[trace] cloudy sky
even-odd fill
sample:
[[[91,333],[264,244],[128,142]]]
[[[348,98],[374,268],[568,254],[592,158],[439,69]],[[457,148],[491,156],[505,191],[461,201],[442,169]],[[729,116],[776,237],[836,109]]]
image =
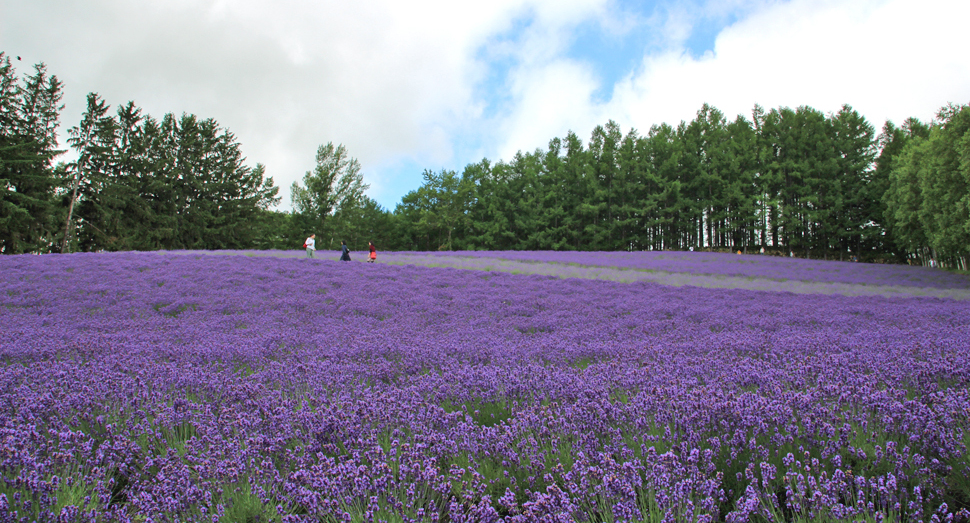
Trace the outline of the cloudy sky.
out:
[[[236,0],[0,0],[0,50],[13,57],[21,75],[41,61],[65,83],[63,129],[79,121],[88,92],[99,92],[113,107],[132,100],[151,116],[187,113],[214,119],[237,135],[249,164],[263,163],[283,191],[282,210],[290,207],[288,186],[313,167],[316,146],[327,142],[342,143],[361,162],[369,195],[391,210],[404,194],[420,186],[422,170],[455,169],[484,158],[509,159],[517,150],[533,150],[572,130],[585,139],[594,126],[615,119],[625,132],[631,128],[646,132],[653,124],[689,121],[705,101],[729,115],[748,114],[756,102],[767,108],[808,105],[827,113],[848,102],[879,129],[888,118],[898,123],[911,115],[928,121],[946,102],[970,103],[970,54],[959,28],[970,16],[970,2],[963,0],[643,0],[491,0],[487,2],[424,1]]]

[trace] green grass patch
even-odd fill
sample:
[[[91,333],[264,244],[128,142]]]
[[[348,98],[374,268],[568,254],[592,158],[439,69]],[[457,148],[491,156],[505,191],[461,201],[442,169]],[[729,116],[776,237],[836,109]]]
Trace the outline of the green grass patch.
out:
[[[504,399],[489,401],[483,401],[475,400],[460,402],[445,402],[440,405],[447,412],[456,412],[461,411],[470,416],[475,424],[480,426],[491,427],[510,419],[513,415],[512,405],[508,401]]]

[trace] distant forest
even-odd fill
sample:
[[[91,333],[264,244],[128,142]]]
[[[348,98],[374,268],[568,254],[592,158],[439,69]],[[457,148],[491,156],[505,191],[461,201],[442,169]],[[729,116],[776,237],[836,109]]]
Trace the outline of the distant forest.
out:
[[[93,92],[80,122],[68,130],[67,144],[77,153],[76,161],[60,162],[57,135],[64,85],[41,64],[21,80],[6,55],[0,53],[0,216],[0,252],[7,254],[114,250],[201,249],[298,249],[310,232],[316,233],[318,249],[337,249],[342,239],[355,250],[372,241],[382,250],[709,250],[755,252],[818,258],[939,265],[965,270],[970,252],[970,106],[947,104],[930,123],[911,118],[898,127],[887,121],[880,132],[848,105],[829,115],[809,107],[766,109],[756,105],[749,117],[728,118],[706,103],[691,122],[654,125],[644,135],[632,129],[624,135],[614,121],[595,127],[586,143],[574,133],[550,140],[546,149],[518,153],[508,161],[470,163],[462,172],[425,170],[422,185],[407,194],[392,212],[368,197],[359,162],[342,145],[324,144],[316,152],[316,167],[291,187],[292,212],[275,211],[279,190],[263,165],[246,166],[236,136],[213,120],[185,114],[154,119],[129,102],[114,109]]]

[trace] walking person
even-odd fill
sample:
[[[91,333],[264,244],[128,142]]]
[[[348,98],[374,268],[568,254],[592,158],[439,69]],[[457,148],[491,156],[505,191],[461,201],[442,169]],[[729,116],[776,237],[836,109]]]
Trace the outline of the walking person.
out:
[[[304,246],[306,249],[307,258],[313,258],[315,249],[315,234],[311,234],[306,240]]]
[[[349,255],[349,249],[344,240],[341,242],[342,246],[342,253],[340,259],[340,261],[351,261],[351,259]]]
[[[368,263],[372,263],[376,261],[376,249],[373,243],[368,241],[369,245],[369,254]]]

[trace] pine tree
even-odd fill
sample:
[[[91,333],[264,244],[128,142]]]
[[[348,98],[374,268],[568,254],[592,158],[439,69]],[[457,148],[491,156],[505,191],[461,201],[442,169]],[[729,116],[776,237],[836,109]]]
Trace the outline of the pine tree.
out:
[[[63,152],[58,150],[56,131],[62,106],[62,84],[54,75],[49,75],[44,64],[36,64],[34,73],[20,82],[7,56],[0,52],[0,253],[9,254],[56,251],[57,221],[59,209],[56,203],[56,191],[61,182],[62,173],[53,166],[53,160]]]

